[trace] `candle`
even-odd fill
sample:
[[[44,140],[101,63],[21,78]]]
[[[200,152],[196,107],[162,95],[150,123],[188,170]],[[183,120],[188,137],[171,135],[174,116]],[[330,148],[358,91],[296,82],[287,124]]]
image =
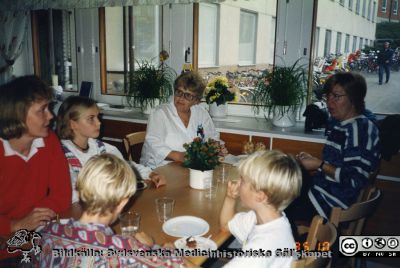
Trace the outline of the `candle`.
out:
[[[58,75],[52,75],[52,85],[54,86],[58,86]]]

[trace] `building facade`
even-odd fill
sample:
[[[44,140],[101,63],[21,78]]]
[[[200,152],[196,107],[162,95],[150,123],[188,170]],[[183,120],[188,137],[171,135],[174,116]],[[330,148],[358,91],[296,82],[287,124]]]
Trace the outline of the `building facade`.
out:
[[[378,24],[380,22],[400,22],[399,5],[399,0],[378,0],[377,20]]]

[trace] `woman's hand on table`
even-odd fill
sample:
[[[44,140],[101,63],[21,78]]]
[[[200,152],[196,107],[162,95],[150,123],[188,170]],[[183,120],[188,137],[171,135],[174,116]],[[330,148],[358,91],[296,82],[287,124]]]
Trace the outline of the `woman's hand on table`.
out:
[[[26,229],[30,231],[36,229],[37,227],[46,225],[46,223],[50,221],[54,218],[56,217],[56,213],[52,210],[48,208],[34,208],[29,214],[22,218],[18,220],[12,221],[11,226],[11,231],[13,232],[17,231],[21,229]]]
[[[135,238],[140,242],[145,245],[151,247],[154,245],[154,239],[150,236],[143,232],[139,232],[135,234]]]
[[[154,183],[156,189],[164,185],[166,185],[166,180],[164,175],[159,174],[155,172],[151,172],[151,174],[149,176],[150,181]]]
[[[318,158],[314,157],[311,154],[303,152],[300,152],[297,156],[296,154],[296,158],[307,171],[310,171],[317,170],[320,166],[322,162],[323,161]]]

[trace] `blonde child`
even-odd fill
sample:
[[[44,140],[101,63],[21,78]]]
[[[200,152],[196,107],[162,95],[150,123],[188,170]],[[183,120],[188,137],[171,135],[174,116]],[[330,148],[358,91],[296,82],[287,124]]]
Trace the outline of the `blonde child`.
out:
[[[79,174],[76,185],[82,205],[83,213],[79,220],[69,219],[66,224],[61,224],[54,221],[45,226],[41,233],[42,252],[36,259],[37,267],[75,267],[78,263],[80,267],[179,267],[184,264],[181,258],[173,256],[169,257],[157,256],[145,257],[141,256],[117,254],[111,256],[99,254],[95,258],[92,253],[87,256],[76,254],[71,254],[67,257],[61,255],[63,249],[71,252],[75,249],[96,252],[107,252],[112,249],[117,250],[148,250],[160,247],[154,245],[151,238],[143,232],[137,234],[133,237],[126,237],[115,235],[109,226],[115,221],[130,198],[136,192],[136,178],[131,168],[126,162],[111,154],[105,153],[93,157],[87,161]]]
[[[300,193],[301,185],[301,172],[297,163],[294,158],[278,151],[260,151],[251,155],[240,163],[239,167],[240,181],[236,183],[229,181],[225,198],[220,216],[220,223],[223,230],[230,231],[242,245],[242,250],[270,250],[272,254],[267,257],[234,257],[225,267],[290,267],[291,263],[294,260],[295,256],[283,257],[276,257],[276,249],[294,249],[295,245],[290,224],[283,211]],[[235,214],[235,209],[236,201],[239,196],[243,205],[251,210],[248,212],[242,212]]]
[[[105,153],[110,153],[122,159],[124,158],[116,147],[101,141],[97,139],[100,133],[100,127],[101,123],[99,119],[99,110],[94,100],[88,98],[77,96],[69,96],[62,104],[59,109],[57,117],[57,133],[61,141],[64,152],[69,164],[70,173],[72,188],[72,203],[79,201],[75,187],[78,174],[82,167],[88,160],[92,156]],[[148,178],[158,187],[165,184],[165,178],[157,173],[152,172],[150,168],[131,162],[129,163],[138,170],[142,178]]]

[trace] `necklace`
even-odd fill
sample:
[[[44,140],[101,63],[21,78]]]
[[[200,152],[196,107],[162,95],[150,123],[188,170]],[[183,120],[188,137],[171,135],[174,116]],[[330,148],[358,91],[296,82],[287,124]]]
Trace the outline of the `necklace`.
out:
[[[72,140],[70,141],[80,150],[85,153],[89,150],[89,144],[87,144],[86,148],[83,148],[77,144]]]

